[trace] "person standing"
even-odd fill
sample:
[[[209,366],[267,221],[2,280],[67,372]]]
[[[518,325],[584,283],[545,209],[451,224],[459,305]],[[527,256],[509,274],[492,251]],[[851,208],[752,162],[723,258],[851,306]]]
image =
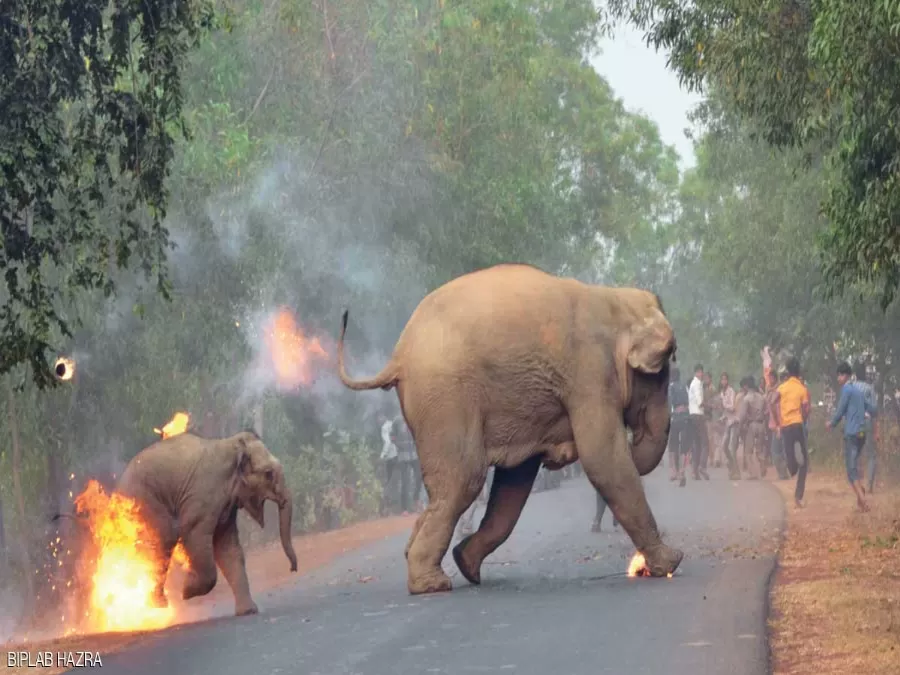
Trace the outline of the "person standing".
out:
[[[688,390],[689,398],[689,414],[693,478],[698,481],[702,475],[705,479],[710,480],[705,468],[709,450],[709,440],[704,405],[705,401],[704,392],[704,373],[702,364],[697,364]]]
[[[744,439],[744,456],[749,465],[751,479],[763,478],[766,472],[765,461],[765,447],[766,425],[768,416],[765,396],[760,393],[752,376],[746,376],[741,383],[742,395],[737,415],[742,435]]]
[[[671,480],[679,480],[679,487],[684,487],[686,482],[685,472],[689,458],[689,453],[691,446],[689,424],[689,396],[687,388],[680,380],[680,371],[677,367],[673,367],[670,373],[670,383],[668,389],[668,398],[670,406],[669,457],[671,472]]]
[[[706,418],[708,440],[707,445],[708,450],[701,467],[703,470],[707,469],[710,462],[715,469],[722,466],[721,445],[724,429],[722,400],[717,388],[713,386],[711,376],[705,372],[703,377],[704,387],[704,414]]]
[[[416,449],[412,435],[402,415],[398,415],[394,420],[395,437],[397,448],[397,459],[401,482],[400,503],[404,515],[414,512],[421,488],[421,482]]]
[[[837,408],[832,418],[826,425],[829,430],[834,428],[844,418],[844,427],[843,431],[845,460],[847,478],[857,498],[858,508],[862,511],[870,510],[864,498],[865,490],[859,478],[858,467],[859,456],[865,441],[865,412],[874,410],[866,399],[861,389],[849,381],[853,371],[847,362],[841,362],[837,369],[837,377],[841,392]]]
[[[869,494],[873,493],[875,480],[877,457],[877,446],[880,441],[879,435],[878,408],[874,387],[867,380],[866,368],[864,363],[858,363],[856,369],[856,380],[854,384],[862,393],[867,402],[864,427],[865,436],[860,454],[860,467],[867,462],[866,483]]]
[[[725,457],[729,473],[729,480],[739,480],[741,475],[737,460],[736,453],[738,442],[738,421],[736,413],[735,390],[730,386],[728,374],[724,371],[720,377],[719,394],[722,410],[722,425],[723,429],[721,447],[721,452]]]
[[[398,463],[398,449],[394,441],[394,422],[390,417],[382,416],[381,434],[383,443],[380,459],[384,466],[385,472],[385,480],[383,489],[382,506],[382,511],[384,511],[384,503],[390,493],[391,484],[393,475]]]
[[[799,380],[800,366],[797,357],[791,357],[786,364],[787,377],[778,388],[779,404],[777,408],[778,422],[787,467],[791,476],[797,476],[795,491],[795,506],[801,507],[805,489],[805,484],[808,471],[808,455],[805,430],[805,422],[809,415],[810,405],[809,393],[805,385]]]

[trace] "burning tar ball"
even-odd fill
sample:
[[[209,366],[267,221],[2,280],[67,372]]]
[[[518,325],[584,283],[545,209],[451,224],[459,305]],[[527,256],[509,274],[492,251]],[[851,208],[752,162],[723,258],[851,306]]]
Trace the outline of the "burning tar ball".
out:
[[[59,357],[55,363],[54,370],[57,379],[64,381],[70,380],[74,375],[76,366],[75,361],[69,358],[63,357]]]

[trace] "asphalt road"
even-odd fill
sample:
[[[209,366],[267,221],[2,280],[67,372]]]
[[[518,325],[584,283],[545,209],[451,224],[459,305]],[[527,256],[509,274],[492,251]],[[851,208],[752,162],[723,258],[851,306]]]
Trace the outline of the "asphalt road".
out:
[[[774,487],[764,482],[727,482],[723,470],[712,471],[712,480],[676,487],[662,466],[644,480],[650,502],[667,542],[683,548],[686,557],[673,579],[626,578],[623,573],[634,550],[626,534],[612,530],[611,513],[605,514],[602,534],[589,532],[595,503],[592,489],[584,478],[564,482],[560,489],[533,494],[513,535],[485,564],[482,587],[473,587],[458,574],[449,552],[443,564],[456,585],[453,593],[410,597],[405,585],[404,534],[348,555],[297,580],[295,586],[256,598],[261,614],[242,618],[229,617],[230,605],[219,608],[222,617],[158,632],[125,652],[102,657],[105,675],[273,675],[277,673],[311,675],[376,675],[502,673],[545,675],[617,674],[626,675],[751,675],[769,673],[766,627],[767,587],[783,522],[783,505]]]

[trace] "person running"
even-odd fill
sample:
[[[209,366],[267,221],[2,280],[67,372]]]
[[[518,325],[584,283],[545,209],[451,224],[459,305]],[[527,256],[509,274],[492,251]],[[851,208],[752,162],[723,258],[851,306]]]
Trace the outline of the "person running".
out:
[[[768,414],[765,396],[760,393],[752,376],[746,376],[741,383],[741,388],[743,393],[737,414],[742,435],[744,439],[744,456],[748,463],[750,470],[750,479],[764,478],[766,472],[765,461],[765,439]]]
[[[787,377],[778,388],[779,404],[777,408],[778,422],[786,463],[791,476],[797,476],[795,491],[795,505],[801,508],[805,489],[805,484],[808,471],[808,456],[804,423],[809,416],[810,406],[809,392],[799,378],[800,370],[799,360],[792,356],[785,364]]]
[[[736,413],[735,393],[729,382],[728,374],[724,371],[720,377],[719,394],[722,411],[722,423],[723,431],[720,451],[725,457],[729,474],[729,479],[738,481],[741,477],[736,455],[738,443],[738,421]]]
[[[681,487],[686,484],[685,472],[689,457],[689,453],[691,446],[689,411],[689,396],[687,387],[681,382],[680,371],[677,367],[673,367],[670,373],[670,382],[668,390],[668,398],[670,406],[669,459],[671,471],[671,480],[678,480]]]
[[[858,509],[868,512],[869,508],[864,498],[865,490],[859,478],[858,467],[859,456],[865,442],[865,412],[873,413],[875,409],[866,399],[861,389],[849,381],[853,371],[847,362],[841,362],[837,368],[837,377],[841,390],[840,398],[833,417],[826,425],[829,430],[835,428],[840,421],[844,420],[843,438],[847,478],[857,498]]]
[[[867,464],[866,481],[868,493],[873,494],[877,459],[877,446],[879,442],[879,426],[877,417],[878,409],[875,391],[872,384],[868,382],[865,364],[859,362],[855,370],[856,379],[855,386],[860,389],[868,404],[866,409],[864,429],[866,435],[863,444],[860,455],[860,474],[863,474],[861,469],[864,459]],[[870,408],[875,412],[869,412]]]
[[[709,440],[705,413],[704,380],[704,372],[702,364],[696,364],[694,375],[689,387],[689,414],[693,478],[699,481],[701,476],[708,481],[709,477],[705,467],[708,460],[709,446]]]

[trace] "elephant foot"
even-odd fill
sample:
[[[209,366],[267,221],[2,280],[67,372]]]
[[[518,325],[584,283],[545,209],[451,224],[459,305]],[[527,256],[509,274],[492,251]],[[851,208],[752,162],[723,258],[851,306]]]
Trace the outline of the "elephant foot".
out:
[[[481,581],[480,574],[480,561],[476,563],[471,561],[466,558],[465,553],[466,548],[472,536],[469,536],[452,549],[453,558],[457,566],[464,578],[474,585],[480,585]]]
[[[408,590],[411,595],[417,595],[452,591],[452,583],[449,577],[439,568],[439,570],[414,578],[411,575],[408,580]]]
[[[243,603],[236,605],[235,616],[240,616],[255,615],[259,613],[257,605],[252,600],[247,603]]]
[[[663,543],[658,546],[645,552],[645,565],[651,576],[658,577],[663,577],[674,573],[680,564],[684,555],[682,551],[668,546]]]
[[[183,600],[188,600],[199,596],[203,596],[211,592],[216,585],[217,579],[215,575],[209,578],[194,577],[189,579],[184,585],[182,594]]]

